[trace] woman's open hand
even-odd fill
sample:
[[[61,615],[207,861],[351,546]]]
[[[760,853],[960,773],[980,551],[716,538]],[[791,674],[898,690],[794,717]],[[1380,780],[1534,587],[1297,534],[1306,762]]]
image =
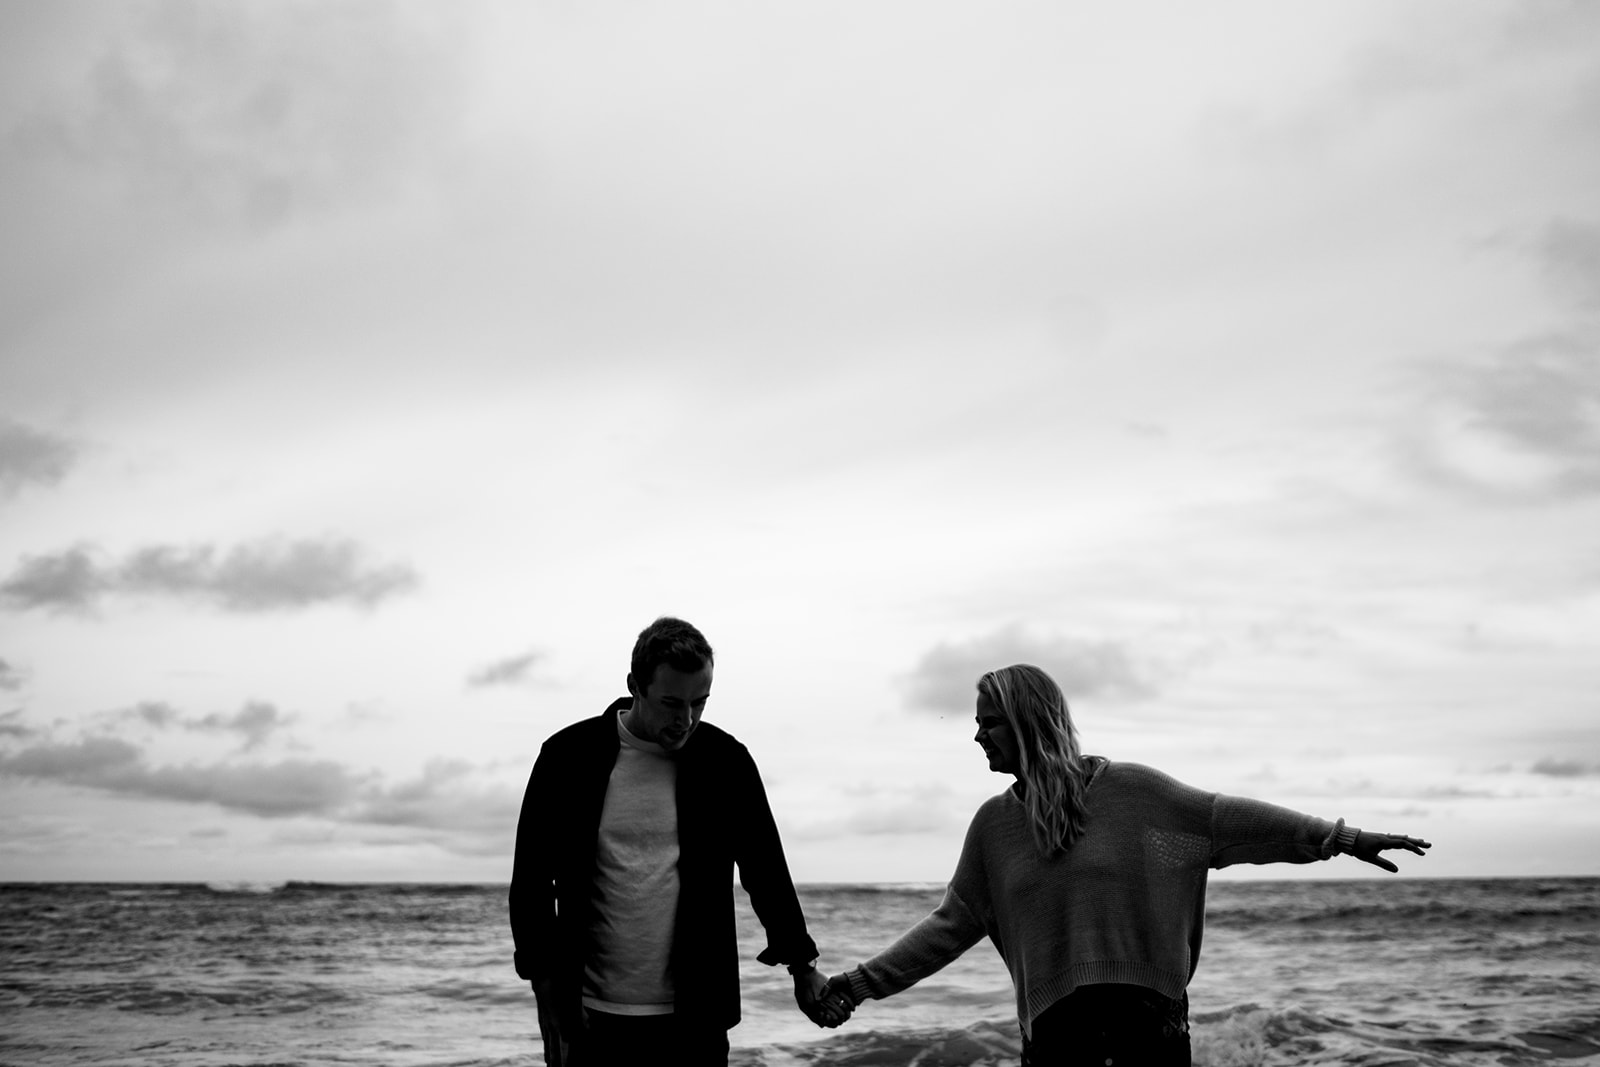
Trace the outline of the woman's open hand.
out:
[[[1398,871],[1397,865],[1380,855],[1384,850],[1405,849],[1420,856],[1425,854],[1425,850],[1431,847],[1431,843],[1419,838],[1402,835],[1387,834],[1362,830],[1358,834],[1351,852],[1355,857],[1393,873]]]

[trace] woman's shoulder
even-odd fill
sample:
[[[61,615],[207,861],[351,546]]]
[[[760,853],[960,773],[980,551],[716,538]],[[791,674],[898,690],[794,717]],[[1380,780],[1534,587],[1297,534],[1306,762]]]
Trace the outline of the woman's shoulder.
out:
[[[1016,785],[990,797],[981,803],[974,814],[972,821],[973,826],[1003,820],[1015,818],[1017,813],[1026,811],[1018,795]]]
[[[1106,759],[1102,757],[1085,757],[1098,762],[1098,767],[1091,772],[1091,781],[1112,784],[1122,787],[1156,789],[1188,788],[1170,774],[1157,768],[1138,762]]]
[[[1084,760],[1092,767],[1091,776],[1112,779],[1135,779],[1163,773],[1154,768],[1138,762],[1123,760],[1113,760],[1100,756],[1085,756]]]
[[[1107,760],[1092,780],[1091,796],[1097,794],[1118,794],[1122,802],[1142,802],[1166,806],[1175,804],[1187,808],[1208,806],[1214,798],[1214,794],[1186,783],[1160,769],[1137,762]]]
[[[983,862],[979,857],[1005,852],[1018,838],[1029,834],[1028,819],[1025,806],[1012,787],[983,801],[976,809],[968,825],[962,851],[963,863],[970,859]]]

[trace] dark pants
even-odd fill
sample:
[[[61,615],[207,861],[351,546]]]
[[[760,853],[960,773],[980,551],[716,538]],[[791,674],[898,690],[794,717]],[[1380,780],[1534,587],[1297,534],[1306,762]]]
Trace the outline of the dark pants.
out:
[[[567,1063],[571,1067],[636,1067],[648,1064],[671,1064],[678,1067],[727,1067],[730,1048],[727,1031],[719,1027],[685,1022],[678,1015],[624,1016],[585,1009],[587,1031],[571,1046]]]
[[[1080,987],[1032,1020],[1031,1035],[1023,1039],[1022,1067],[1191,1067],[1186,994],[1177,1001],[1136,985],[1093,985]]]

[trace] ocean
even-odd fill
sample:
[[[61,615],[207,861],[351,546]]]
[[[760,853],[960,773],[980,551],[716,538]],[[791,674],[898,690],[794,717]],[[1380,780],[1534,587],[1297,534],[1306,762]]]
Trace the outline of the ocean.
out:
[[[135,1065],[142,1067],[518,1067],[543,1063],[532,994],[513,972],[503,885],[0,884],[0,1066]],[[1197,1065],[1445,1065],[1600,1064],[1600,879],[1211,882],[1204,953],[1189,995]],[[732,1032],[733,1063],[746,1067],[834,1064],[859,1067],[958,1067],[1017,1064],[1020,1046],[1009,978],[987,940],[950,967],[893,999],[867,1002],[839,1031],[818,1030],[794,1009],[788,975],[754,962],[763,939],[745,900],[740,899],[745,1021]],[[802,902],[830,973],[866,958],[936,906],[941,886],[801,886]]]

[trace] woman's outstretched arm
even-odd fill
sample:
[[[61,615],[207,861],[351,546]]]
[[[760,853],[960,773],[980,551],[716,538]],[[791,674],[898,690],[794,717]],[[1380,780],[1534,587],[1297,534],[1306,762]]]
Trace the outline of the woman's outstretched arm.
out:
[[[828,993],[848,995],[851,1004],[856,1005],[867,999],[882,999],[905,989],[950,963],[985,936],[986,929],[951,885],[940,905],[887,948],[862,965],[829,980]]]

